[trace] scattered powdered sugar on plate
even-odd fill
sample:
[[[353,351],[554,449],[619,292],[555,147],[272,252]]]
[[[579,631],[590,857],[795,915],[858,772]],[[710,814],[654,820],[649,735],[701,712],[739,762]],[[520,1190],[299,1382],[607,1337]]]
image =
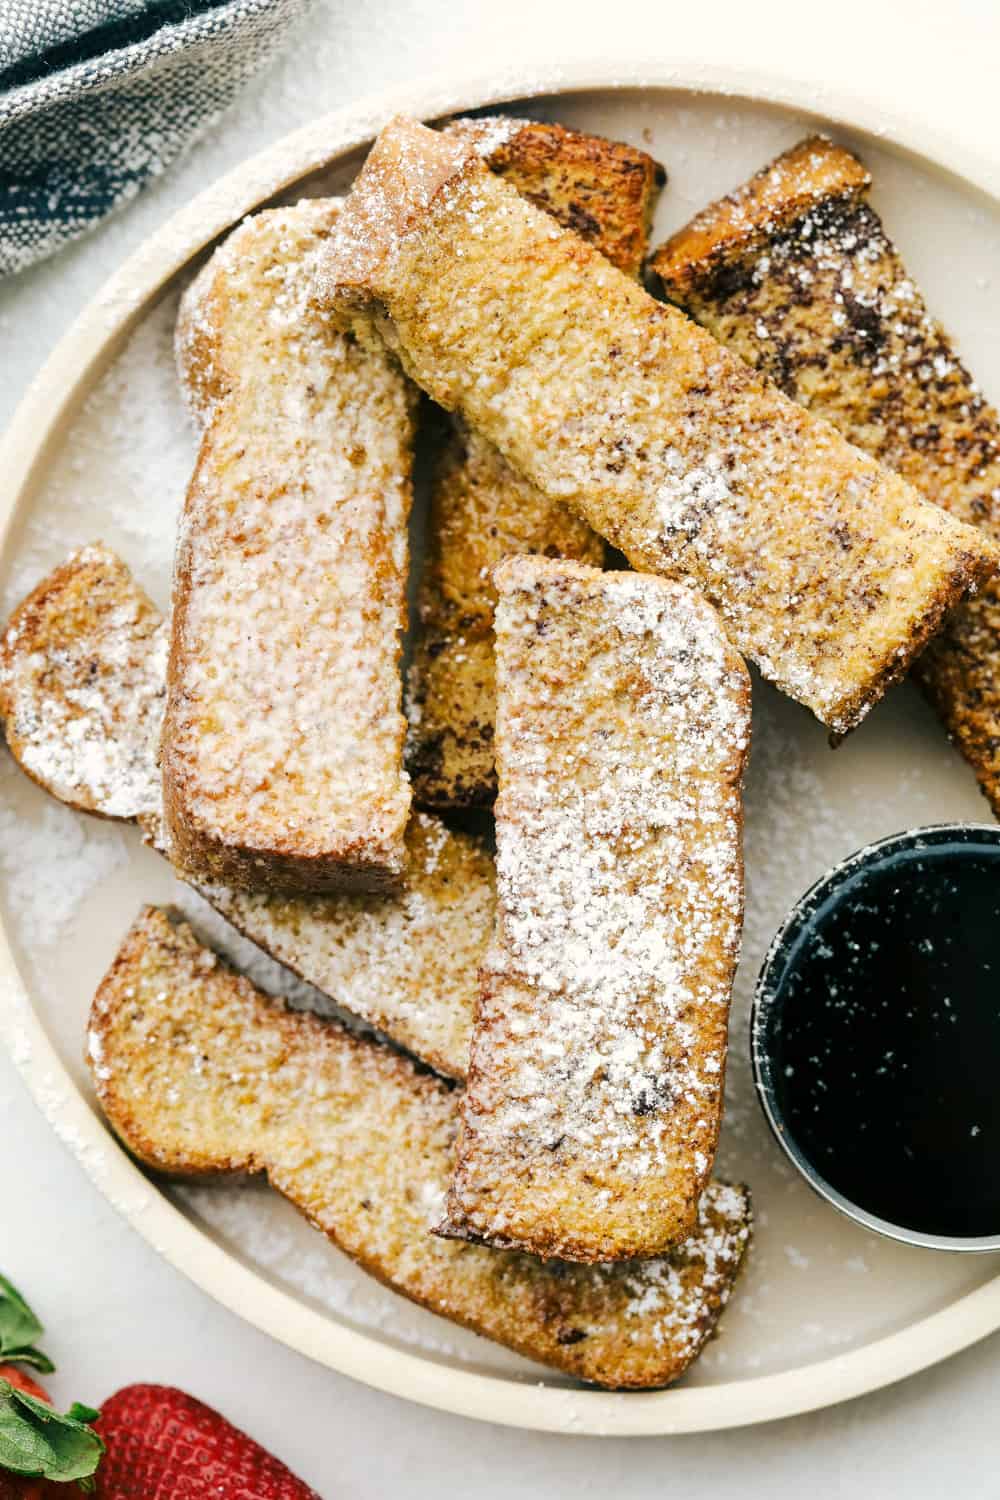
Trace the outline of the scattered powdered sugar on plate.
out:
[[[31,811],[14,806],[9,793],[19,789],[23,778],[5,749],[0,755],[0,858],[5,900],[22,942],[29,949],[46,949],[62,941],[90,890],[128,860],[127,836],[113,825],[83,818],[39,792]]]
[[[5,614],[28,593],[41,576],[75,548],[100,539],[124,556],[143,587],[161,603],[168,598],[177,519],[196,450],[196,437],[180,394],[174,366],[173,333],[179,294],[167,294],[141,322],[118,357],[85,400],[61,444],[45,484],[43,502],[32,508],[16,541],[16,552],[5,576],[2,600]]]

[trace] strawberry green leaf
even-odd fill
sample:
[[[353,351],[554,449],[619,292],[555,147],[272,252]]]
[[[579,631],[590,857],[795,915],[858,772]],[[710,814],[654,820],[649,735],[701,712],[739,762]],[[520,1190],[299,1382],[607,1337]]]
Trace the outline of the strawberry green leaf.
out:
[[[41,1323],[19,1292],[7,1279],[0,1275],[0,1363],[5,1361],[25,1363],[44,1373],[50,1373],[54,1368],[50,1360],[33,1345],[44,1330]]]
[[[15,1364],[24,1364],[43,1374],[52,1373],[55,1369],[53,1362],[41,1351],[36,1348],[29,1346],[6,1352],[3,1356],[0,1363]]]
[[[28,1477],[40,1477],[61,1482],[80,1481],[85,1485],[96,1469],[104,1450],[104,1443],[88,1424],[99,1416],[92,1408],[76,1404],[64,1415],[0,1378],[0,1468]]]
[[[67,1414],[69,1419],[85,1424],[89,1424],[98,1420],[100,1416],[100,1411],[78,1402],[74,1402]]]

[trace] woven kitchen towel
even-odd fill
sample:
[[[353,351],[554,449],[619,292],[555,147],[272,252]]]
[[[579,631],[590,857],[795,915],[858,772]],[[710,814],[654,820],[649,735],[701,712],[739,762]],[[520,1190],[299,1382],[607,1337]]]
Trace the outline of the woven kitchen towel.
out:
[[[312,0],[0,0],[0,275],[16,271],[60,248],[125,200],[215,121],[243,84],[268,60],[289,26]]]

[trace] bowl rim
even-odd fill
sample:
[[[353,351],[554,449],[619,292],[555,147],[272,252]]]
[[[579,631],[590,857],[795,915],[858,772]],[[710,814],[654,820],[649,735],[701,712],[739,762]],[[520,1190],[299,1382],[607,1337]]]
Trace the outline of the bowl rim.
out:
[[[774,972],[790,945],[808,925],[821,903],[862,870],[874,868],[884,857],[903,845],[919,849],[919,840],[926,838],[930,848],[963,834],[984,836],[984,841],[1000,848],[1000,825],[961,820],[900,830],[863,846],[829,868],[793,904],[768,947],[755,984],[748,1025],[750,1056],[757,1098],[776,1143],[814,1193],[859,1226],[895,1242],[924,1249],[956,1253],[983,1253],[1000,1251],[1000,1234],[969,1236],[933,1234],[909,1228],[866,1210],[833,1186],[800,1146],[787,1126],[774,1083],[772,1054],[767,1042],[771,1021],[780,1004],[781,984],[774,982]]]
[[[101,1192],[132,1226],[176,1268],[233,1313],[314,1360],[382,1391],[462,1416],[526,1429],[598,1436],[659,1435],[736,1427],[819,1409],[889,1384],[963,1349],[1000,1326],[1000,1274],[919,1320],[844,1353],[765,1376],[657,1392],[621,1394],[504,1377],[444,1365],[432,1355],[393,1346],[314,1309],[247,1267],[200,1229],[151,1184],[95,1114],[42,1025],[16,963],[6,929],[0,921],[0,1034],[41,1111]],[[236,220],[307,176],[363,148],[392,116],[402,111],[424,119],[546,96],[647,90],[728,97],[782,109],[863,134],[958,180],[968,189],[1000,203],[1000,162],[930,123],[928,113],[889,113],[877,95],[821,88],[794,68],[766,70],[721,62],[702,63],[664,52],[657,60],[525,64],[499,73],[445,75],[370,95],[292,132],[229,171],[173,215],[130,255],[75,319],[28,388],[0,445],[0,546],[6,553],[12,521],[42,472],[58,433],[171,279]]]

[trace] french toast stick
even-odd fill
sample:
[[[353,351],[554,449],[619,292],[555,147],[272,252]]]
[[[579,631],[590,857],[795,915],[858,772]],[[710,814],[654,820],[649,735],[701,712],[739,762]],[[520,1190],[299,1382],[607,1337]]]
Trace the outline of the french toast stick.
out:
[[[211,886],[196,887],[218,912],[261,949],[341,1006],[446,1077],[462,1081],[467,1073],[478,974],[491,934],[495,905],[494,861],[478,837],[449,828],[432,814],[414,812],[406,829],[404,877],[399,890],[384,895],[340,892],[309,896]]]
[[[457,141],[404,119],[383,130],[346,200],[342,217],[321,258],[321,281],[327,298],[366,329],[373,323],[416,383],[495,444],[511,464],[546,494],[576,510],[638,569],[692,582],[719,608],[734,643],[768,677],[840,735],[855,726],[935,632],[948,608],[995,571],[1000,552],[983,534],[924,501],[906,482],[851,446],[829,424],[813,418],[674,308],[658,303],[597,252],[494,176]]]
[[[436,455],[432,475],[425,562],[418,600],[406,694],[408,729],[406,759],[417,804],[426,807],[491,806],[496,790],[493,744],[495,701],[492,625],[495,597],[490,574],[504,556],[537,552],[601,564],[604,544],[583,521],[519,476],[491,443],[453,417]],[[533,202],[591,242],[624,271],[637,276],[642,266],[653,209],[664,174],[648,154],[629,146],[548,123],[491,118],[454,121],[448,130],[472,142],[489,167]]]
[[[665,293],[728,347],[799,401],[960,520],[978,527],[994,541],[1000,539],[1000,414],[983,396],[942,325],[933,317],[875,210],[865,201],[871,177],[854,155],[822,138],[811,137],[785,153],[730,196],[710,206],[660,248],[650,261]],[[944,627],[914,664],[914,675],[972,768],[995,814],[1000,815],[1000,586],[994,578],[947,617]]]
[[[429,1233],[429,1223],[442,1199],[450,1169],[457,1110],[456,1091],[388,1048],[311,1015],[284,1010],[230,970],[160,909],[146,908],[133,927],[94,999],[87,1054],[102,1111],[130,1151],[154,1170],[182,1178],[260,1172],[323,1233],[386,1286],[441,1315],[585,1381],[620,1389],[662,1386],[678,1378],[697,1356],[729,1295],[750,1236],[750,1200],[742,1188],[712,1184],[703,1196],[698,1223],[689,1242],[662,1260],[598,1269],[543,1264],[534,1258],[445,1242]]]
[[[170,858],[162,824],[157,749],[166,685],[167,625],[116,554],[97,543],[79,550],[45,578],[12,616],[0,643],[0,698],[9,746],[18,762],[45,790],[78,810],[138,820],[152,846]],[[493,859],[476,837],[449,829],[432,815],[415,813],[405,836],[406,861],[401,889],[389,895],[337,893],[288,895],[191,882],[219,913],[260,948],[351,1013],[446,1076],[461,1079],[466,1075],[478,970],[491,933],[495,900]]]
[[[166,688],[167,628],[159,611],[134,580],[125,564],[100,542],[79,549],[39,583],[12,614],[0,639],[0,717],[9,749],[22,769],[53,796],[77,809],[110,818],[131,819],[155,812],[160,800],[156,766]]]
[[[251,216],[225,240],[184,296],[178,328],[179,366],[205,430],[182,516],[177,552],[162,759],[164,814],[177,864],[196,878],[249,888],[380,890],[399,883],[411,789],[401,761],[404,735],[399,664],[405,605],[414,410],[414,394],[393,360],[341,331],[312,295],[312,262],[340,212],[337,200],[309,200]]]
[[[739,948],[743,901],[741,780],[750,734],[750,681],[713,608],[694,591],[654,576],[595,570],[573,562],[521,556],[497,568],[497,903],[496,934],[484,964],[454,1176],[440,1232],[572,1261],[605,1262],[657,1255],[691,1233],[714,1160],[721,1121],[730,995]]]

